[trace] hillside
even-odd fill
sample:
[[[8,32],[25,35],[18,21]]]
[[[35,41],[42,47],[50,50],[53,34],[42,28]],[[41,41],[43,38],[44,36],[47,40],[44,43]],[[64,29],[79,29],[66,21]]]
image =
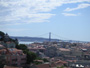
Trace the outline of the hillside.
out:
[[[48,38],[36,37],[25,37],[13,36],[9,36],[13,39],[16,39],[17,37],[18,41],[21,41],[24,42],[22,41],[26,42],[24,41],[29,42],[40,42],[49,41],[49,39]],[[88,41],[84,41],[72,40],[62,40],[64,42],[77,43],[88,43]],[[59,41],[62,39],[51,39],[51,41]]]
[[[49,39],[47,38],[35,37],[17,37],[11,36],[12,39],[16,39],[16,37],[19,41],[23,41],[36,42],[40,42],[49,41]],[[59,39],[51,39],[51,41],[59,41]]]

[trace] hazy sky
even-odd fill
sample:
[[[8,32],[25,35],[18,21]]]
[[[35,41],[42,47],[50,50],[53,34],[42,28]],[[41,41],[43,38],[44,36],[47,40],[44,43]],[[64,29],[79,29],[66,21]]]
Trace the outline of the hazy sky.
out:
[[[46,34],[41,37],[48,37],[48,35],[47,33],[51,32],[55,34],[61,36],[59,37],[54,36],[56,35],[52,35],[52,38],[67,39],[77,40],[86,41],[90,41],[90,0],[0,0],[0,31],[2,31],[9,34],[11,36],[28,36],[33,37],[38,36],[44,34]]]

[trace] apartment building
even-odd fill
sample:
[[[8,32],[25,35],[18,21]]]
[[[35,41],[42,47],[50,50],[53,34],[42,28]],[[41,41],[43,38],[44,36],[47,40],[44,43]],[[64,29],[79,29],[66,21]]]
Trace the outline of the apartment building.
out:
[[[6,57],[4,58],[5,60],[5,64],[9,66],[24,66],[26,63],[26,54],[23,53],[23,51],[15,48],[8,48],[6,49],[1,49],[0,51],[0,55]]]

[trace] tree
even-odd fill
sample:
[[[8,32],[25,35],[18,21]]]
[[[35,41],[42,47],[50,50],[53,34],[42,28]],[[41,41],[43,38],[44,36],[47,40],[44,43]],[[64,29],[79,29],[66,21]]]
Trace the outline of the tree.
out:
[[[60,66],[62,67],[56,67],[59,68],[64,68],[64,66]]]
[[[0,32],[0,36],[4,37],[5,33],[1,31]]]
[[[0,68],[3,68],[6,62],[5,57],[6,56],[2,55],[0,57]]]
[[[3,41],[4,39],[4,37],[5,33],[1,31],[0,32],[0,40]]]
[[[59,67],[62,68],[64,68],[64,66]]]
[[[72,44],[73,48],[74,47],[78,45],[75,43]]]
[[[0,61],[0,68],[3,68],[5,64],[5,63],[2,62],[4,61]]]
[[[32,63],[36,58],[38,56],[34,53],[29,51],[26,45],[22,44],[18,44],[18,40],[16,38],[15,40],[11,38],[6,34],[7,36],[5,38],[5,33],[1,31],[0,32],[0,40],[4,41],[5,43],[5,40],[8,41],[11,41],[15,43],[16,44],[16,48],[19,49],[23,50],[23,51],[27,56],[27,64],[28,64]],[[1,66],[1,62],[0,65]],[[7,39],[8,39],[9,40],[7,40]],[[3,64],[2,65],[3,67]],[[0,68],[1,68],[2,67],[0,67]]]
[[[17,49],[26,50],[27,50],[27,46],[23,44],[22,44],[15,46],[19,48]]]
[[[43,61],[46,62],[50,62],[48,60],[44,58]]]
[[[15,42],[15,40],[9,37],[9,36],[6,32],[6,35],[4,32],[0,31],[0,40],[6,42],[11,41]]]
[[[29,51],[26,45],[24,44],[19,44],[21,45],[16,45],[16,48],[19,49],[23,50],[23,51],[27,56],[27,64],[34,63],[32,62],[36,59],[37,55],[34,53]]]
[[[37,65],[42,64],[42,62],[36,61],[34,61],[34,65],[35,64]]]
[[[33,62],[36,58],[37,57],[35,53],[28,51],[27,54],[27,64],[29,64]]]

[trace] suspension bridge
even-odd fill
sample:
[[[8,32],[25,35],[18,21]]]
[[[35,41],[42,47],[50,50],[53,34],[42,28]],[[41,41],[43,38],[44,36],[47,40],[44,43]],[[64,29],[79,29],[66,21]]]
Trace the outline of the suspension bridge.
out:
[[[51,32],[47,33],[45,33],[40,35],[34,36],[37,37],[48,38],[50,42],[52,38],[53,39],[66,40],[71,40],[71,39],[63,37]]]

